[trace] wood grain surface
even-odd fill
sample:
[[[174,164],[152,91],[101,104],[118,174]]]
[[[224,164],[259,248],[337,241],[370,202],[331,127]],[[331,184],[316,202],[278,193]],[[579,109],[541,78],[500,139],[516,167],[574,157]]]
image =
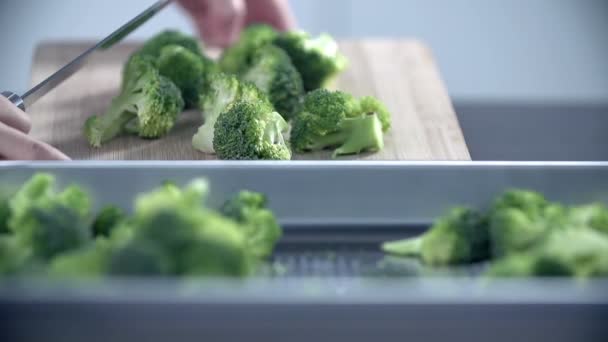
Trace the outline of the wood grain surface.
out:
[[[363,40],[340,42],[341,49],[350,61],[349,69],[341,75],[334,87],[358,96],[373,95],[384,101],[393,114],[393,128],[385,137],[385,148],[382,152],[349,157],[343,159],[385,160],[470,160],[470,155],[460,126],[449,97],[431,53],[425,45],[415,40]],[[55,146],[74,159],[129,160],[200,160],[216,158],[196,151],[191,147],[191,138],[202,123],[201,114],[193,111],[184,113],[178,124],[169,136],[163,139],[151,141],[127,136],[121,137],[99,149],[89,147],[82,133],[83,124],[90,115],[102,113],[109,105],[112,98],[118,92],[122,66],[129,54],[137,48],[137,44],[122,44],[94,57],[87,66],[29,109],[33,124],[32,135]],[[33,62],[31,83],[36,84],[41,81],[90,46],[91,42],[45,42],[38,47]],[[293,159],[316,160],[330,159],[330,152],[295,155]]]

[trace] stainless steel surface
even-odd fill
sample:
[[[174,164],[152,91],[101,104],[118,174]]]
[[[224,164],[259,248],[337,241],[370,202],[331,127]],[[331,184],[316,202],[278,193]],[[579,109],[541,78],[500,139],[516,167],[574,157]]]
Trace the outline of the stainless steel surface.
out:
[[[5,91],[1,93],[1,95],[7,98],[13,104],[22,110],[25,110],[25,107],[23,99],[17,94],[13,92],[7,91]]]
[[[43,96],[55,88],[64,81],[70,77],[81,68],[82,68],[95,52],[99,52],[108,49],[139,27],[172,2],[172,0],[160,0],[136,17],[124,25],[94,46],[87,50],[61,69],[28,91],[20,97],[21,101],[20,108],[24,110],[30,106]],[[19,102],[12,102],[19,106]]]

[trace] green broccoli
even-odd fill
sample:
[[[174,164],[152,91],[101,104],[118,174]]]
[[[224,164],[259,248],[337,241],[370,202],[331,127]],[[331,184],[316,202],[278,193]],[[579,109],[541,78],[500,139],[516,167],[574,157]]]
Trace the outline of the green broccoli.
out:
[[[148,56],[154,59],[159,58],[163,49],[170,45],[177,45],[182,47],[197,55],[203,56],[202,50],[202,46],[196,38],[173,30],[167,30],[158,34],[145,42],[145,43],[135,54],[142,56]]]
[[[279,35],[273,42],[277,46],[283,49],[290,57],[298,71],[302,76],[304,87],[307,92],[327,86],[336,76],[346,68],[347,64],[347,60],[339,51],[338,45],[332,37],[326,34],[323,34],[315,38],[304,32],[294,31]]]
[[[264,258],[269,257],[272,253],[276,244],[282,235],[282,231],[273,213],[267,209],[267,199],[263,194],[247,191],[242,191],[225,203],[221,210],[222,214],[239,222],[245,231],[247,239],[248,247],[254,255],[260,258]]]
[[[366,96],[359,100],[359,114],[376,114],[381,122],[383,131],[386,132],[390,130],[392,122],[391,116],[390,112],[384,103],[383,103],[378,99],[372,96]]]
[[[159,189],[148,194],[140,195],[136,201],[134,217],[128,224],[133,233],[129,241],[116,251],[110,259],[109,273],[117,275],[197,275],[220,276],[243,276],[249,274],[252,256],[247,251],[245,237],[237,224],[206,209],[202,205],[207,193],[207,183],[202,180],[197,180],[182,190],[173,185],[168,184]]]
[[[552,276],[569,277],[573,276],[581,278],[608,276],[608,238],[604,235],[587,227],[579,228],[571,227],[571,228],[552,232],[547,239],[533,246],[524,252],[516,253],[498,261],[491,266],[486,273],[487,276],[494,277]]]
[[[278,34],[273,28],[267,25],[263,25],[259,24],[250,26],[242,32],[239,40],[232,46],[225,50],[219,62],[220,69],[226,73],[240,75],[251,66],[253,56],[257,50],[270,44],[277,38]]]
[[[433,225],[429,231],[422,236],[400,241],[384,243],[382,247],[384,251],[391,254],[409,256],[419,256],[425,263],[433,265],[443,265],[466,264],[487,260],[490,256],[490,243],[488,229],[487,218],[475,210],[464,208],[458,208],[451,211],[447,216],[440,219]]]
[[[519,190],[512,190],[507,192],[497,199],[490,211],[490,233],[494,257],[502,257],[509,254],[527,249],[545,239],[550,232],[568,226],[567,210],[562,206],[550,203],[541,195],[535,192]]]
[[[338,147],[334,152],[334,157],[341,155],[356,154],[366,151],[378,151],[384,147],[382,124],[376,114],[370,114],[357,115],[360,111],[360,106],[358,101],[349,95],[338,91],[332,92],[321,88],[310,93],[305,97],[301,111],[295,116],[291,133],[291,145],[297,152],[318,151]]]
[[[156,63],[159,69],[160,75],[164,76],[171,80],[180,90],[187,109],[198,107],[199,93],[204,87],[207,74],[213,67],[212,62],[189,50],[181,46],[175,45],[170,45],[163,48]]]
[[[259,49],[253,54],[250,68],[245,71],[242,77],[246,81],[251,82],[268,95],[276,110],[287,120],[291,119],[295,114],[299,108],[301,99],[304,95],[304,90],[301,76],[293,65],[288,55],[281,49],[271,45]]]
[[[219,116],[215,125],[213,145],[219,159],[236,160],[291,160],[291,152],[285,141],[284,136],[290,128],[282,116],[273,110],[272,106],[262,102],[239,101]]]
[[[113,229],[119,224],[126,219],[126,215],[122,209],[117,207],[113,205],[108,205],[102,209],[94,220],[92,226],[92,232],[95,237],[103,236],[105,237],[109,237]]]
[[[205,153],[214,154],[215,152],[213,145],[215,134],[215,125],[220,115],[227,110],[230,105],[238,101],[261,102],[267,105],[271,105],[269,101],[263,93],[253,85],[239,81],[236,76],[219,73],[210,76],[208,91],[201,96],[200,105],[200,109],[204,116],[205,121],[194,136],[192,143],[195,149]]]
[[[0,276],[13,275],[20,273],[29,259],[31,253],[30,249],[22,247],[15,236],[4,234],[0,235],[0,236]]]
[[[109,260],[115,248],[111,241],[105,238],[98,238],[95,242],[76,250],[61,254],[53,258],[49,266],[49,274],[55,277],[78,278],[99,278],[103,276],[108,272],[109,266]]]
[[[140,138],[159,138],[167,134],[175,124],[178,116],[184,107],[184,103],[179,90],[169,79],[161,75],[150,62],[142,58],[134,58],[129,62],[138,66],[129,68],[129,74],[131,78],[125,81],[125,87],[119,96],[114,99],[110,107],[104,115],[90,117],[85,123],[85,134],[92,147],[99,147],[125,131],[125,127],[131,122],[135,120],[135,126]]]
[[[8,197],[4,197],[0,192],[0,234],[4,234],[9,232],[8,223],[10,215],[10,212],[9,201]]]
[[[571,208],[569,215],[573,225],[589,227],[596,230],[601,233],[608,234],[608,210],[603,204],[592,204],[590,205],[582,206]]]
[[[67,188],[61,193],[54,193],[54,178],[47,174],[38,174],[25,184],[10,201],[9,205],[12,213],[9,223],[9,227],[22,247],[30,249],[34,257],[43,260],[47,260],[61,253],[79,248],[89,241],[90,235],[88,230],[87,217],[89,213],[90,201],[87,195],[79,187],[73,186]]]

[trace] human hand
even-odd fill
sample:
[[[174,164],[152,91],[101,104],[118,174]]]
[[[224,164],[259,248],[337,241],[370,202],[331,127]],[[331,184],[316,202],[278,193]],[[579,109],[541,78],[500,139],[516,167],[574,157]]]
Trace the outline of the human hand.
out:
[[[202,37],[208,45],[225,48],[235,42],[244,28],[252,24],[261,23],[270,25],[281,31],[288,30],[295,28],[295,19],[289,7],[287,0],[179,0],[180,4],[186,9],[193,19]]]
[[[27,135],[31,128],[31,122],[27,114],[15,106],[5,97],[0,95],[0,159],[9,160],[70,160],[67,156],[53,147],[43,142],[33,139]]]

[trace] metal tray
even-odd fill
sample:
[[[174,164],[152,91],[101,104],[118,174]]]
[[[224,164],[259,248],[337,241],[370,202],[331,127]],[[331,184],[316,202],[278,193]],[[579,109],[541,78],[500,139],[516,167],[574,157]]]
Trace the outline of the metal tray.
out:
[[[20,184],[34,173],[43,171],[55,174],[61,184],[77,183],[89,188],[99,206],[111,202],[129,208],[133,195],[151,189],[167,179],[182,184],[196,177],[207,177],[211,185],[211,205],[216,206],[235,191],[249,189],[266,193],[286,232],[273,260],[280,266],[278,273],[273,267],[264,274],[244,282],[152,280],[114,280],[102,283],[58,284],[33,280],[0,283],[0,341],[7,341],[198,341],[205,339],[216,341],[260,340],[275,341],[308,341],[312,340],[357,341],[414,339],[424,341],[466,340],[501,341],[603,341],[608,339],[608,327],[604,324],[608,313],[608,280],[581,282],[564,279],[489,280],[477,277],[484,265],[456,269],[426,270],[414,260],[385,258],[378,250],[379,242],[420,233],[437,217],[454,205],[486,206],[499,192],[516,187],[541,191],[552,200],[570,204],[608,201],[608,163],[404,163],[400,162],[270,163],[116,163],[78,162],[67,164],[0,163],[0,184]]]

